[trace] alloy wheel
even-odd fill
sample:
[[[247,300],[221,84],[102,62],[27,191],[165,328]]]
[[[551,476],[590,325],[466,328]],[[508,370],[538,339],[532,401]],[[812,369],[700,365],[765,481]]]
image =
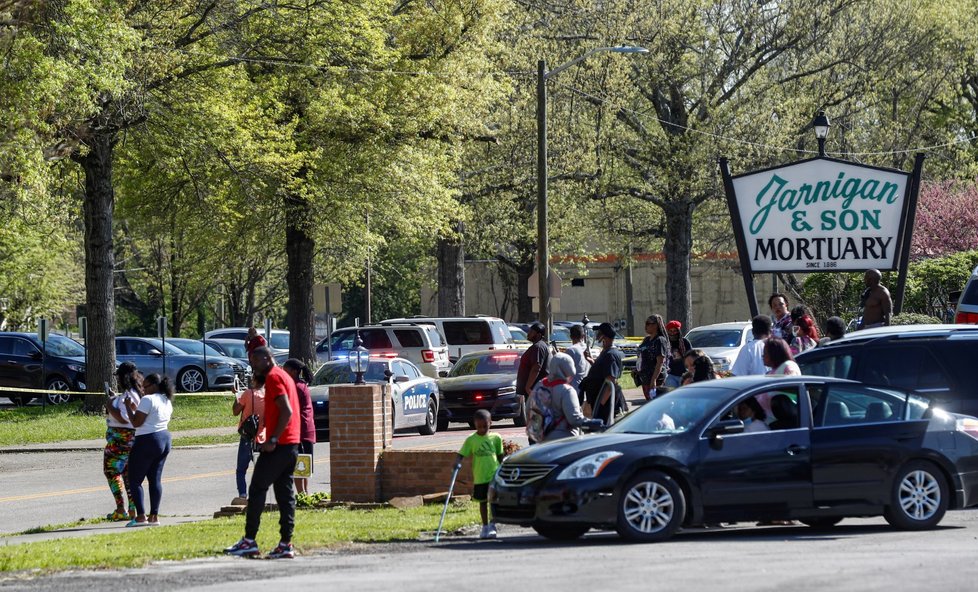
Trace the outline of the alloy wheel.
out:
[[[47,404],[56,405],[67,404],[71,399],[71,395],[66,392],[71,390],[70,389],[70,385],[65,381],[59,378],[56,378],[49,381],[46,387],[47,390],[58,391],[65,391],[65,392],[51,393],[46,393],[45,395]]]
[[[941,499],[941,488],[933,475],[923,470],[915,470],[907,474],[901,482],[899,488],[899,502],[902,509],[907,515],[915,520],[924,521],[929,520],[939,510]]]
[[[203,375],[201,371],[195,368],[191,368],[182,372],[180,379],[180,387],[186,392],[196,393],[202,390],[204,382]]]
[[[632,528],[643,534],[655,534],[666,528],[672,519],[675,511],[675,504],[671,493],[660,483],[649,481],[644,481],[635,484],[625,495],[622,509],[624,517]]]

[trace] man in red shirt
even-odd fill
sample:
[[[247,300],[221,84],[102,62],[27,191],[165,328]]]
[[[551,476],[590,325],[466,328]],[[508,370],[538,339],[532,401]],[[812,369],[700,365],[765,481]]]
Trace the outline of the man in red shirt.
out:
[[[255,539],[257,535],[269,487],[273,487],[280,514],[280,544],[268,554],[269,558],[294,558],[294,552],[291,540],[294,528],[295,510],[295,495],[292,476],[295,468],[300,440],[300,408],[294,381],[285,371],[277,366],[267,346],[256,347],[249,354],[249,361],[256,376],[264,377],[265,391],[265,412],[266,440],[257,459],[249,488],[245,530],[245,535],[239,542],[225,550],[226,554],[242,556],[258,556],[260,552]]]

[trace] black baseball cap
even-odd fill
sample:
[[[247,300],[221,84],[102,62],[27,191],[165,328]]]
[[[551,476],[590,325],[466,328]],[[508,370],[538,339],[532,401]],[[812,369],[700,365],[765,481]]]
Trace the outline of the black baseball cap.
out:
[[[546,327],[541,321],[536,321],[530,324],[529,329],[536,331],[542,335],[546,335]]]
[[[602,336],[614,339],[617,333],[614,328],[611,324],[607,322],[603,322],[595,329],[595,333]]]

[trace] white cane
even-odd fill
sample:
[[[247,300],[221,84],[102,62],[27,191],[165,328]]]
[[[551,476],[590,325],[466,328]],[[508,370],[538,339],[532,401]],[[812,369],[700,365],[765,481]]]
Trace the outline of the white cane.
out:
[[[449,489],[439,523],[435,538],[436,543],[440,541],[440,536],[444,521],[451,498],[458,473],[461,467],[461,463],[456,463],[454,466]]]

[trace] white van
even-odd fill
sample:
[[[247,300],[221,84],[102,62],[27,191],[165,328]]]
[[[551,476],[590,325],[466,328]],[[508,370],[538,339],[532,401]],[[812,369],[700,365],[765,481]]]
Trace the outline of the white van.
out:
[[[513,350],[517,348],[506,322],[499,318],[486,316],[456,317],[427,317],[419,316],[415,317],[383,320],[380,325],[408,324],[421,325],[434,325],[443,338],[448,347],[449,358],[453,361],[468,353],[486,350]]]

